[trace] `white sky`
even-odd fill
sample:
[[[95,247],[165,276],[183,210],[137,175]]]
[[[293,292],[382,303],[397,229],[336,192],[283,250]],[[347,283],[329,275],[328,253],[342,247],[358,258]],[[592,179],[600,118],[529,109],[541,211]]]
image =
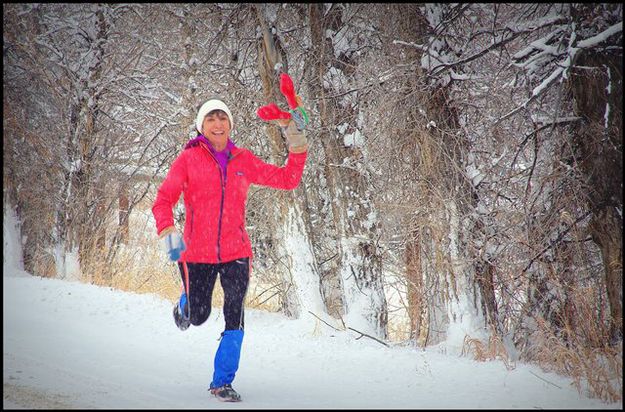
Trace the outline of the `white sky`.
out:
[[[239,372],[232,386],[242,394],[243,402],[223,404],[207,392],[212,375],[213,358],[224,323],[221,308],[215,308],[205,325],[182,332],[175,327],[171,314],[172,303],[155,295],[129,293],[91,285],[33,276],[20,269],[12,222],[4,217],[3,308],[3,408],[250,408],[254,409],[309,408],[569,408],[622,409],[622,402],[608,405],[579,395],[571,380],[542,370],[535,366],[518,363],[514,370],[507,370],[501,361],[481,362],[460,356],[444,344],[424,350],[404,347],[387,347],[351,332],[337,332],[311,318],[290,320],[279,314],[246,310],[246,329]]]

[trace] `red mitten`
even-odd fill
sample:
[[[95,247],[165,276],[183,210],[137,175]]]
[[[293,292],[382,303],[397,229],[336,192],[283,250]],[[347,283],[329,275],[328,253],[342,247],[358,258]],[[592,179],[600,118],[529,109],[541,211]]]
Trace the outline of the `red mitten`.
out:
[[[257,110],[257,115],[263,120],[268,121],[285,119],[283,120],[293,119],[295,122],[299,131],[304,130],[309,121],[308,117],[302,103],[300,96],[296,95],[293,82],[290,76],[283,72],[280,77],[280,90],[285,97],[290,108],[288,112],[281,110],[274,102],[262,107]]]
[[[266,121],[281,119],[291,119],[291,113],[282,111],[274,102],[270,104],[262,107],[257,110],[257,115],[262,119]]]
[[[297,95],[296,97],[293,81],[290,76],[286,73],[282,73],[280,80],[280,90],[287,100],[290,109],[294,109],[298,107]]]

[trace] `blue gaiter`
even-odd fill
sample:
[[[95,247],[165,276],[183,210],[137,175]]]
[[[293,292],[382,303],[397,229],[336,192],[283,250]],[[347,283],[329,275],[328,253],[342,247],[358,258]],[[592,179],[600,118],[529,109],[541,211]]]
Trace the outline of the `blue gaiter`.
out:
[[[231,384],[234,379],[236,371],[238,370],[242,342],[244,330],[224,330],[222,338],[214,359],[214,371],[213,380],[210,386],[212,388],[217,388],[227,384]]]

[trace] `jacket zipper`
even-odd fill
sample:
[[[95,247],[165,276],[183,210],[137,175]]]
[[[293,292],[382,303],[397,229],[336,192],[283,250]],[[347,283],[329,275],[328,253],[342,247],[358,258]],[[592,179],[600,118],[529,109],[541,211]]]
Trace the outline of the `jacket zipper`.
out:
[[[223,210],[225,195],[225,189],[227,178],[227,171],[222,171],[218,161],[210,151],[210,149],[206,148],[210,156],[215,162],[219,172],[221,187],[221,194],[220,209],[218,223],[217,255],[218,263],[221,263],[221,234],[222,224]],[[233,159],[236,155],[231,155],[227,162],[227,165]]]
[[[191,214],[190,219],[190,226],[189,241],[189,243],[192,238],[192,237],[194,226],[194,210],[192,206],[190,206],[190,210]],[[187,245],[187,249],[189,246],[191,245]]]
[[[218,224],[217,254],[218,262],[221,263],[221,245],[220,247],[221,236],[222,222],[224,201],[225,197],[225,184],[226,177],[224,171],[222,171],[220,165],[216,164],[219,171],[221,186],[221,193],[220,210]]]

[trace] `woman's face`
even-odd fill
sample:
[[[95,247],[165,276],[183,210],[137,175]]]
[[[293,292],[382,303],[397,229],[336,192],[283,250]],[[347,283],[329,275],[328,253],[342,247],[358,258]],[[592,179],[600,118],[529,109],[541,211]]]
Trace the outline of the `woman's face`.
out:
[[[202,129],[202,133],[209,141],[217,151],[221,151],[226,148],[230,133],[231,128],[228,116],[223,110],[214,110],[207,114],[203,120]]]

